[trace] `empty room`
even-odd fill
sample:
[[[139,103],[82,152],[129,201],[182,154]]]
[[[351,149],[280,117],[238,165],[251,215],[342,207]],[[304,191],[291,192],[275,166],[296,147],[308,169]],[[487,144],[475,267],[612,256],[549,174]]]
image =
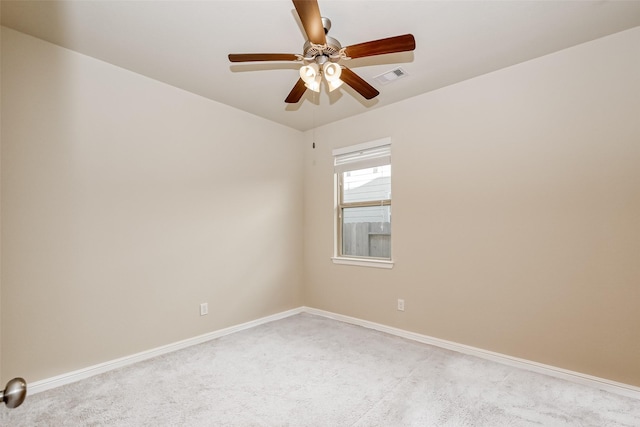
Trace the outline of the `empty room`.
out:
[[[1,1],[0,325],[0,426],[640,426],[640,1],[362,1],[358,0],[116,1]]]

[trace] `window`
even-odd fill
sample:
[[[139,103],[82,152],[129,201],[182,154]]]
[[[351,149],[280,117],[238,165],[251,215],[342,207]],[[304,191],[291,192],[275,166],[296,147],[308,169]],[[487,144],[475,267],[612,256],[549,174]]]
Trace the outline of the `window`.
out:
[[[390,138],[333,150],[336,188],[336,238],[334,262],[387,267],[391,266],[391,151]]]

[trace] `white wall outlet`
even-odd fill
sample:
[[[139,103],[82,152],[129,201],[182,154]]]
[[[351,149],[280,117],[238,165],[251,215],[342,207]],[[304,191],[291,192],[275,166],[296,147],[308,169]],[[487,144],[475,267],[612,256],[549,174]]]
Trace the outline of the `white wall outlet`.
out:
[[[208,313],[208,303],[201,303],[200,306],[200,314],[201,316],[209,314]]]
[[[398,299],[397,302],[397,310],[400,311],[404,311],[405,309],[405,304],[404,299]]]

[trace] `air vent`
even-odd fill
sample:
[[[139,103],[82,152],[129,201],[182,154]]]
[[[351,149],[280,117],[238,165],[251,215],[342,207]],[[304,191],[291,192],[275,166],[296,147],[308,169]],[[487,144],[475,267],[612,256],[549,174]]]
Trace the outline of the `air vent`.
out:
[[[399,67],[398,67],[390,71],[384,73],[373,78],[377,81],[377,82],[384,85],[390,83],[408,75],[405,70]]]

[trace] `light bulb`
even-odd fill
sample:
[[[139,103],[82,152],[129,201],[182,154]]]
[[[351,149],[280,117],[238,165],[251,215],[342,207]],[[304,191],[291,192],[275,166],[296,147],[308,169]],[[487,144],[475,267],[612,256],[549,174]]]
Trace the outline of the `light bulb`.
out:
[[[323,65],[323,72],[327,81],[331,81],[339,79],[339,78],[341,74],[341,68],[339,65],[335,63],[328,62]]]

